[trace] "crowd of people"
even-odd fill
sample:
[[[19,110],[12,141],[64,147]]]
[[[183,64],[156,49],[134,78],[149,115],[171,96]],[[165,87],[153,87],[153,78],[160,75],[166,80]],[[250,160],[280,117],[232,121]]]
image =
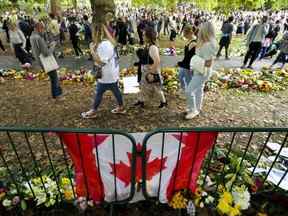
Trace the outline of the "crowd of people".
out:
[[[247,52],[243,60],[243,68],[252,68],[255,60],[274,56],[279,49],[280,51],[271,67],[280,62],[283,67],[288,59],[288,17],[284,11],[274,12],[233,12],[228,18],[218,13],[201,11],[193,6],[180,5],[176,12],[168,12],[157,9],[139,8],[130,8],[123,6],[118,6],[115,15],[108,13],[105,18],[105,22],[102,27],[97,29],[97,33],[92,27],[91,11],[86,8],[79,10],[66,10],[60,17],[51,14],[47,17],[37,17],[41,12],[40,8],[35,9],[33,15],[29,16],[22,12],[14,11],[10,14],[6,14],[1,17],[2,28],[5,33],[7,42],[11,45],[12,50],[24,69],[29,70],[33,65],[38,64],[48,73],[51,83],[52,97],[57,100],[62,100],[62,90],[58,79],[57,68],[47,69],[43,60],[45,58],[55,64],[58,58],[64,58],[63,50],[68,36],[75,53],[75,57],[79,58],[85,54],[80,46],[84,46],[91,51],[86,60],[92,60],[93,70],[97,79],[97,84],[94,102],[91,109],[80,114],[84,118],[95,118],[104,93],[108,90],[112,91],[117,101],[118,105],[111,113],[125,114],[123,97],[119,88],[119,56],[118,51],[128,44],[132,45],[138,43],[143,46],[135,54],[140,60],[134,64],[138,67],[138,81],[140,85],[140,93],[134,106],[143,108],[151,98],[158,98],[160,102],[159,106],[160,110],[168,106],[168,102],[162,89],[163,81],[161,74],[161,60],[157,41],[161,39],[161,35],[167,35],[170,41],[171,53],[175,52],[176,46],[175,40],[178,36],[186,39],[183,61],[178,62],[179,76],[182,92],[186,95],[187,101],[186,119],[192,119],[200,113],[202,105],[204,84],[213,74],[212,68],[214,60],[221,57],[221,52],[225,47],[225,58],[229,60],[229,48],[233,35],[238,34],[246,35]],[[220,40],[216,42],[215,23],[222,23]],[[94,34],[101,34],[101,39],[96,45],[93,41]],[[0,38],[0,47],[5,53],[7,50]],[[85,42],[80,44],[81,39]]]

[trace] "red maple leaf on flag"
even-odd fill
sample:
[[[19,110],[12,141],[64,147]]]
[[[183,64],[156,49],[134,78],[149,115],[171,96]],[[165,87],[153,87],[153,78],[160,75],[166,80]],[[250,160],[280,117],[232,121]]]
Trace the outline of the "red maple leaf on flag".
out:
[[[126,164],[122,161],[118,164],[113,165],[113,163],[110,163],[112,170],[111,174],[115,176],[120,180],[125,183],[125,187],[127,187],[131,182],[131,171],[132,155],[130,152],[126,152],[129,160],[129,164],[128,165]],[[153,159],[155,160],[149,161],[152,149],[150,149],[146,151],[145,158],[147,162],[146,169],[146,180],[150,180],[161,171],[161,159],[157,158]],[[137,183],[141,182],[142,178],[142,157],[137,155],[136,160],[136,172],[135,174]],[[168,157],[164,157],[162,161],[162,170],[166,169],[165,162],[166,164],[167,158]],[[140,152],[142,148],[142,147],[140,143],[138,143],[137,147],[137,151]]]

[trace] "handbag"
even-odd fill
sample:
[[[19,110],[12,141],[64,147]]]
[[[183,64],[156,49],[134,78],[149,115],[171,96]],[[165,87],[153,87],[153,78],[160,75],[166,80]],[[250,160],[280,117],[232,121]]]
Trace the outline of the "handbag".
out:
[[[50,55],[46,57],[41,54],[39,57],[44,70],[46,73],[59,69],[59,66],[54,56],[52,55]]]
[[[157,73],[158,74],[153,73],[149,72],[151,73],[147,73],[145,77],[145,78],[147,82],[148,83],[152,84],[153,83],[160,83],[161,81],[160,75]]]
[[[103,71],[102,70],[105,64],[106,63],[102,63],[102,64],[95,65],[95,64],[93,65],[92,74],[93,75],[94,75],[96,79],[101,79],[103,75]]]
[[[149,72],[145,75],[145,78],[148,84],[149,82],[149,84],[156,83],[161,83],[161,78],[159,73]],[[147,65],[148,63],[148,66],[151,59],[153,63],[153,59],[150,57],[149,53],[149,49],[148,48],[147,57]]]
[[[197,55],[194,55],[191,59],[190,64],[190,68],[195,72],[202,74],[206,74],[206,70],[207,68],[205,66],[205,59],[204,59]]]

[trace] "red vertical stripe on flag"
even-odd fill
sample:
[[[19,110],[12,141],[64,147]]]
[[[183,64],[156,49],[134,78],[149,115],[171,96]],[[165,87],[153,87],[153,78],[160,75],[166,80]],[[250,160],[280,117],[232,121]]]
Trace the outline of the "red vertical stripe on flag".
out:
[[[193,132],[189,133],[184,133],[182,137],[182,146],[184,146],[182,149],[177,168],[176,165],[171,178],[169,184],[167,188],[167,199],[170,200],[175,192],[184,189],[189,189],[193,192],[195,192],[197,185],[197,179],[199,175],[203,161],[207,153],[212,147],[214,142],[217,137],[218,132]],[[175,135],[173,136],[180,141],[180,135]]]
[[[103,185],[100,174],[96,165],[96,158],[93,152],[96,146],[98,146],[105,141],[108,136],[100,135],[79,134],[73,133],[59,133],[58,135],[60,136],[67,147],[72,160],[73,161],[75,173],[76,191],[78,197],[86,197],[89,193],[89,198],[97,202],[101,202],[104,198],[104,190]],[[81,154],[83,159],[81,162]],[[88,187],[88,193],[86,192]]]

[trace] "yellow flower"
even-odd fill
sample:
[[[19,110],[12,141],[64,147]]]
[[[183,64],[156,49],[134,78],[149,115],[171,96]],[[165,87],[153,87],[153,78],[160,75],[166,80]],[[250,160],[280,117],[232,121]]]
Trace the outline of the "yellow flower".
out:
[[[257,216],[269,216],[265,213],[263,213],[259,212],[258,211]]]
[[[202,190],[199,188],[197,188],[195,192],[195,196],[197,197],[201,197],[202,193]]]
[[[220,214],[229,214],[231,207],[225,200],[220,200],[217,206],[217,209]]]
[[[68,190],[64,191],[64,196],[67,201],[69,201],[73,199],[73,192],[71,190]]]
[[[70,184],[70,180],[68,178],[64,177],[61,179],[62,186],[63,185],[69,185]]]
[[[230,193],[226,191],[226,193],[225,191],[221,197],[223,200],[229,204],[232,204],[233,198],[231,194],[232,193]]]
[[[186,208],[187,204],[187,202],[188,200],[183,196],[181,192],[177,192],[173,197],[171,201],[169,202],[169,206],[170,206],[175,209],[179,209]]]
[[[5,192],[1,192],[3,193],[0,193],[0,200],[1,200],[5,197],[6,193]]]
[[[241,213],[239,209],[241,208],[239,207],[241,206],[237,205],[233,208],[232,206],[230,210],[229,216],[237,216],[241,215]]]
[[[220,193],[226,192],[225,191],[225,187],[223,185],[219,185],[218,190]]]

